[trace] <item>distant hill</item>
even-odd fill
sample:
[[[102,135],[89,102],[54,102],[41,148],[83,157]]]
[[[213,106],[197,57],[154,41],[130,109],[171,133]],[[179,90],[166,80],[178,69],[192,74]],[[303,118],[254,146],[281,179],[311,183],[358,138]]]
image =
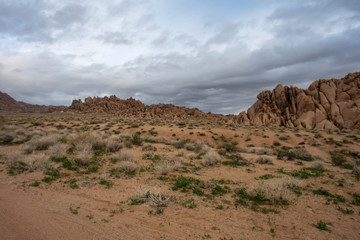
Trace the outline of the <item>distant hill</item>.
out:
[[[115,114],[119,116],[128,117],[138,117],[152,119],[150,118],[173,119],[182,119],[193,118],[200,119],[198,118],[210,119],[220,121],[228,121],[232,117],[217,114],[205,113],[200,110],[196,108],[188,108],[174,105],[170,104],[160,104],[146,105],[140,101],[135,99],[131,98],[124,100],[114,96],[108,97],[87,97],[83,103],[82,100],[74,100],[71,105],[66,111],[73,111],[89,113],[108,113]],[[236,118],[234,114],[232,118]]]
[[[26,102],[17,101],[7,94],[0,91],[0,112],[24,113],[44,113],[64,110],[67,107],[61,106],[54,106],[36,105],[25,103]]]

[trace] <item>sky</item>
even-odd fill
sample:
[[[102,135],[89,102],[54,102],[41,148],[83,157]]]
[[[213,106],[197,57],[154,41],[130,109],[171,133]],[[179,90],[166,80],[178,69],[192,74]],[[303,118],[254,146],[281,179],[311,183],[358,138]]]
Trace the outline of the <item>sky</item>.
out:
[[[83,99],[89,96],[106,96],[115,95],[123,99],[133,97],[147,104],[168,103],[189,107],[195,107],[205,112],[236,114],[252,105],[260,91],[274,88],[277,84],[290,85],[306,88],[316,79],[340,78],[351,72],[360,71],[360,0],[354,0],[160,0],[61,0],[0,0],[0,90],[19,100],[34,104],[57,105],[70,105],[73,99]]]

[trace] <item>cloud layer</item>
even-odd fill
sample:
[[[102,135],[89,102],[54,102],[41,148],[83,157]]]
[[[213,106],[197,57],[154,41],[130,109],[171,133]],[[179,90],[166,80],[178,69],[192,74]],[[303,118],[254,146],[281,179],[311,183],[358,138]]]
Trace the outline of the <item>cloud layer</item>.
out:
[[[91,1],[76,4],[72,1],[38,0],[29,1],[23,0],[0,0],[0,90],[9,94],[19,100],[40,104],[60,104],[69,105],[73,99],[114,94],[122,98],[134,97],[148,104],[163,102],[192,107],[197,107],[206,112],[223,113],[237,113],[248,108],[255,101],[258,91],[275,87],[279,83],[304,87],[314,80],[321,78],[340,77],[352,71],[360,71],[360,2],[356,0],[282,1],[261,0],[245,1],[229,1],[153,0]]]

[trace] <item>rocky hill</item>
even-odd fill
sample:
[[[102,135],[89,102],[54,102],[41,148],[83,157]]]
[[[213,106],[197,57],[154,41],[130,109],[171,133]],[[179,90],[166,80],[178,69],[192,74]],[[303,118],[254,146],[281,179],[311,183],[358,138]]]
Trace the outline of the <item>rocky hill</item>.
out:
[[[309,129],[340,129],[344,128],[353,129],[360,129],[360,72],[349,74],[342,79],[318,80],[314,82],[305,90],[296,87],[279,85],[271,91],[264,91],[257,95],[258,100],[249,108],[247,112],[241,112],[238,117],[237,122],[242,124],[286,126],[289,127],[303,127]]]
[[[23,113],[44,113],[48,112],[61,111],[65,109],[65,107],[63,106],[52,106],[36,105],[25,103],[26,102],[17,101],[11,97],[7,94],[0,91],[0,112],[4,112]]]
[[[115,96],[108,97],[90,97],[86,98],[84,102],[81,100],[74,100],[68,110],[72,111],[90,113],[110,113],[125,117],[133,117],[150,118],[175,119],[198,118],[207,118],[216,120],[221,121],[227,121],[229,118],[220,114],[205,113],[196,108],[188,108],[174,105],[170,104],[162,104],[144,105],[141,101],[131,98],[123,100]]]

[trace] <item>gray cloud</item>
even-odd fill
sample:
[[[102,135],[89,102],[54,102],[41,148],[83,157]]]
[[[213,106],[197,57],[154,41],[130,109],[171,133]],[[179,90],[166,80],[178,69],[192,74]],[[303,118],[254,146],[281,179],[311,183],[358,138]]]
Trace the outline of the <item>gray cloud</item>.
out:
[[[204,27],[204,32],[198,35],[175,28],[164,27],[155,11],[151,10],[151,1],[135,1],[125,0],[104,8],[105,16],[100,14],[92,18],[88,13],[90,8],[77,5],[52,6],[43,1],[34,1],[30,4],[6,3],[0,0],[0,35],[17,38],[19,42],[26,41],[48,42],[41,52],[37,50],[37,45],[30,45],[34,51],[5,52],[0,50],[0,89],[19,99],[33,103],[58,104],[70,104],[72,99],[114,94],[122,98],[135,96],[147,104],[162,102],[191,107],[196,107],[206,112],[223,113],[237,113],[249,107],[256,99],[256,95],[262,90],[274,88],[278,83],[306,87],[314,80],[321,78],[341,77],[351,71],[359,71],[360,61],[360,19],[360,1],[284,1],[271,12],[260,16],[256,19],[223,21],[216,24],[214,28]],[[64,32],[79,24],[84,28],[82,40],[89,45],[89,52],[94,51],[100,58],[84,57],[73,46],[83,45],[84,42],[71,42],[71,53],[62,51],[50,44],[56,31]],[[127,57],[117,64],[124,51],[129,51]],[[262,31],[255,34],[261,39],[248,39],[256,31]],[[20,14],[32,16],[28,22]],[[113,21],[115,25],[108,25],[105,21]],[[250,46],[253,42],[258,41],[257,45]]]
[[[85,20],[86,8],[82,6],[74,4],[65,5],[65,6],[59,9],[55,9],[52,5],[42,0],[26,1],[10,1],[0,0],[0,33],[7,36],[15,38],[22,41],[47,42],[52,42],[54,39],[54,31],[59,31],[63,32],[68,28],[75,24],[83,22]]]
[[[128,45],[132,44],[132,41],[130,36],[129,35],[131,34],[127,34],[123,32],[107,32],[102,35],[98,36],[98,38],[103,40],[105,42],[103,43],[108,43],[118,45]]]

